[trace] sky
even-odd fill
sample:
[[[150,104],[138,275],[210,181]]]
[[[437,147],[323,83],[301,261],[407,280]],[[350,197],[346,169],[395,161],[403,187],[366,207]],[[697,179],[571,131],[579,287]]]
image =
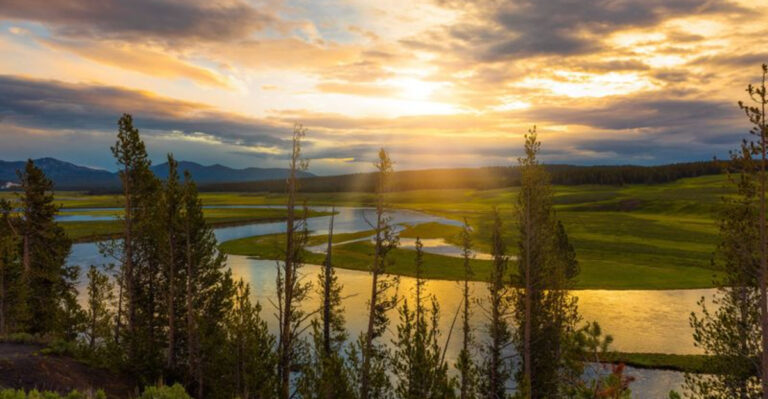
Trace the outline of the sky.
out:
[[[302,149],[314,174],[335,174],[369,171],[380,146],[388,149],[398,169],[513,165],[522,152],[523,135],[535,125],[542,143],[541,159],[546,163],[650,165],[725,157],[747,134],[749,126],[736,101],[748,99],[744,87],[759,80],[761,63],[768,62],[768,1],[707,0],[387,0],[0,0],[0,160],[18,160],[48,156],[96,168],[117,169],[108,147],[114,143],[119,115],[131,112],[155,164],[172,152],[177,159],[236,167],[286,167],[293,125],[301,122],[308,130]]]

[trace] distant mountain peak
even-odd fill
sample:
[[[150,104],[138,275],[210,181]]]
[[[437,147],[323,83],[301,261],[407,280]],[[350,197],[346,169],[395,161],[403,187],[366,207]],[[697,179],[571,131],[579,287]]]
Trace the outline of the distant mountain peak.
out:
[[[120,180],[117,174],[112,172],[80,165],[50,157],[43,157],[32,161],[39,167],[53,180],[57,189],[101,189],[112,190],[120,187]],[[206,166],[196,162],[183,160],[178,162],[180,172],[189,171],[195,181],[200,184],[225,183],[282,179],[288,176],[288,169],[280,168],[262,168],[252,167],[241,169],[236,169],[219,164],[215,164]],[[0,161],[0,189],[12,189],[18,181],[16,171],[25,168],[26,161]],[[161,178],[166,178],[168,174],[168,162],[151,166],[151,171]],[[298,177],[311,177],[315,175],[307,172],[301,172]]]

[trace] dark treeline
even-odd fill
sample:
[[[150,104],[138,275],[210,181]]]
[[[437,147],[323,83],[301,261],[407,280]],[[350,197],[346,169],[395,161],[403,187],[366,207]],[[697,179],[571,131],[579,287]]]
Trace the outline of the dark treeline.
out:
[[[542,165],[544,169],[550,173],[550,180],[553,184],[564,185],[588,185],[660,184],[684,178],[719,174],[723,172],[723,163],[711,161],[701,161],[656,166],[638,166],[628,165],[606,166]],[[465,168],[400,171],[392,173],[391,191],[404,191],[424,189],[493,189],[521,185],[521,171],[519,167],[485,167],[483,168]],[[375,192],[375,173],[359,173],[348,175],[311,177],[301,179],[303,192]],[[272,192],[285,192],[284,182],[279,180],[252,182],[207,184],[200,188],[205,191]]]

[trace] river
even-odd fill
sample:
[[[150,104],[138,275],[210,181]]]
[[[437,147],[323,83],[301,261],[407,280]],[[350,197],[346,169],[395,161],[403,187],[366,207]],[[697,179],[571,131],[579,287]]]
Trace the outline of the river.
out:
[[[614,337],[612,349],[625,352],[650,352],[684,354],[701,353],[693,344],[692,331],[688,323],[689,313],[697,308],[696,301],[702,297],[711,297],[714,291],[710,289],[694,290],[576,290],[572,293],[579,298],[579,309],[584,321],[598,320],[604,332]],[[274,331],[276,327],[269,299],[275,294],[276,262],[253,259],[241,256],[228,256],[228,264],[236,278],[242,278],[251,285],[254,298],[264,305],[263,316]],[[343,297],[347,326],[353,338],[363,329],[366,318],[366,304],[370,290],[370,277],[366,272],[337,269],[338,281],[344,286]],[[683,380],[682,373],[660,370],[644,370],[629,368],[627,373],[637,378],[632,387],[635,398],[664,398],[671,388],[679,390]],[[426,286],[430,294],[435,295],[441,308],[440,326],[445,338],[461,300],[459,283],[450,281],[430,280]],[[375,220],[373,208],[338,207],[334,230],[337,234],[371,230],[369,222]],[[214,231],[219,242],[251,236],[284,232],[284,222],[276,222],[219,228]],[[80,243],[73,246],[68,262],[84,266],[92,264],[101,265],[109,261],[99,254],[97,243]],[[395,210],[389,214],[394,224],[407,223],[412,225],[429,222],[460,225],[457,221],[408,210]],[[314,234],[327,234],[329,216],[310,218],[307,225]],[[425,251],[454,256],[458,255],[458,250],[443,242],[435,242],[425,247]],[[473,314],[473,325],[478,327],[478,341],[483,339],[484,313],[478,308]],[[411,293],[414,283],[414,278],[400,277],[399,294]],[[447,357],[452,364],[458,350],[459,342],[455,333],[454,338],[447,346]],[[306,279],[314,281],[319,272],[319,266],[306,265],[302,271]],[[484,283],[472,283],[473,294],[481,299],[486,293]],[[390,314],[392,321],[386,342],[393,338],[394,326],[397,322],[397,313]],[[313,294],[306,303],[306,309],[315,309],[320,304]],[[326,207],[314,207],[315,210],[328,211]],[[404,240],[405,247],[412,245],[410,241]],[[82,220],[89,220],[87,215],[80,215]]]

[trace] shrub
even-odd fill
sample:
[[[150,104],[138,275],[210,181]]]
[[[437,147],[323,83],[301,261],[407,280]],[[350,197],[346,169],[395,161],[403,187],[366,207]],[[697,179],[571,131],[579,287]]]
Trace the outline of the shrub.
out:
[[[184,388],[179,384],[174,384],[173,386],[147,387],[142,394],[139,399],[192,399],[186,392]]]
[[[33,390],[26,392],[23,390],[5,389],[0,391],[0,399],[106,399],[106,395],[101,389],[94,394],[79,393],[76,389],[65,395],[62,395],[58,393],[49,391],[43,391]]]

